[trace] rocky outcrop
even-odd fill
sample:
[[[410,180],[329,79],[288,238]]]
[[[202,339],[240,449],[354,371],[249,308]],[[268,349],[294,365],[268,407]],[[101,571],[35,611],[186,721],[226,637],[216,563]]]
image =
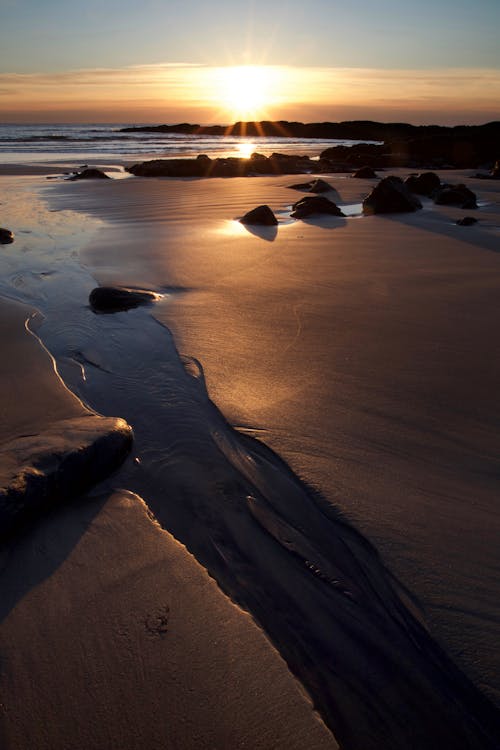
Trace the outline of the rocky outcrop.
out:
[[[333,202],[323,196],[314,196],[309,197],[305,197],[293,204],[293,212],[290,214],[292,218],[301,219],[308,217],[315,214],[326,214],[341,217],[345,216],[344,215],[340,208]]]
[[[239,220],[241,224],[248,225],[275,226],[278,222],[272,210],[266,205],[261,205],[244,214]]]
[[[14,233],[11,231],[5,228],[0,228],[0,244],[10,244],[14,242]]]
[[[351,176],[355,178],[364,178],[369,179],[378,178],[378,176],[372,167],[368,166],[363,166],[355,171]]]
[[[63,500],[68,500],[83,492],[118,468],[131,449],[133,437],[132,428],[122,419],[90,415],[54,422],[44,433],[20,437],[0,446],[0,535],[4,536],[20,524],[39,514],[42,510]]]
[[[160,296],[150,290],[133,289],[122,287],[98,287],[93,289],[89,296],[89,302],[92,308],[95,312],[110,313],[127,310],[156,301]]]
[[[412,212],[423,207],[416,196],[412,194],[399,177],[389,176],[380,181],[366,198],[363,202],[363,213],[368,215],[377,214]]]
[[[129,172],[137,176],[156,177],[238,177],[251,175],[300,174],[311,172],[316,169],[318,163],[304,156],[274,153],[269,157],[254,153],[250,159],[232,157],[211,159],[205,155],[192,159],[158,159],[139,163],[127,168]]]
[[[99,169],[95,168],[87,168],[73,174],[70,178],[73,181],[78,180],[111,179],[106,173]]]
[[[476,194],[463,184],[452,185],[446,184],[441,186],[438,190],[433,193],[433,200],[438,205],[446,205],[457,206],[466,209],[477,209],[477,203]]]
[[[440,188],[441,182],[439,176],[433,172],[424,172],[424,173],[409,175],[406,179],[404,183],[410,191],[416,194],[429,197],[436,190]]]
[[[306,192],[318,194],[328,192],[336,192],[334,187],[324,180],[320,179],[315,179],[315,180],[303,183],[296,184],[288,186],[291,189]]]

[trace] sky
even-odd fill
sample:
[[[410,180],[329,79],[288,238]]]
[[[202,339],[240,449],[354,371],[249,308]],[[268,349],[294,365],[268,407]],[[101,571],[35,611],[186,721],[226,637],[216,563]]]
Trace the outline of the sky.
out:
[[[308,121],[367,119],[420,123],[471,124],[500,119],[500,0],[377,0],[255,0],[241,3],[236,0],[84,0],[0,0],[0,122],[191,122],[227,124],[239,119],[282,119]]]

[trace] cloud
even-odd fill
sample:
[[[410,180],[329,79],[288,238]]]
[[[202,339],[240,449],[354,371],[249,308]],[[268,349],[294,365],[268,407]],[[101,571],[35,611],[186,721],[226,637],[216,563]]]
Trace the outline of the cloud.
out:
[[[268,66],[267,71],[274,83],[265,112],[274,118],[291,119],[290,110],[322,112],[329,118],[337,111],[348,112],[349,108],[359,116],[362,111],[404,111],[413,112],[413,120],[421,113],[428,120],[437,120],[448,112],[470,113],[471,117],[480,110],[489,119],[500,118],[500,69],[455,68],[420,70],[392,70],[387,69]],[[160,64],[140,65],[121,68],[99,68],[46,73],[0,73],[0,115],[7,112],[32,113],[91,109],[98,120],[100,112],[115,106],[118,120],[128,111],[178,111],[180,119],[196,109],[208,122],[216,113],[220,121],[229,121],[230,109],[223,97],[220,84],[223,68],[212,66],[181,62]]]

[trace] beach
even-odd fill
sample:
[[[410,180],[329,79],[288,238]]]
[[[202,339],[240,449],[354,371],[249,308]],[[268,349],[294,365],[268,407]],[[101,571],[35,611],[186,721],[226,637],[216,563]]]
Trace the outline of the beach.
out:
[[[499,355],[492,341],[499,316],[500,183],[477,179],[468,171],[442,171],[442,181],[464,182],[478,194],[477,226],[456,226],[465,210],[424,200],[421,212],[363,217],[360,203],[377,181],[336,174],[326,175],[346,216],[290,220],[291,204],[298,199],[291,176],[197,179],[131,177],[97,182],[51,182],[27,172],[2,176],[4,209],[16,190],[27,197],[1,216],[17,239],[2,252],[2,323],[5,327],[2,383],[15,383],[19,393],[3,407],[3,442],[91,411],[126,421],[134,430],[134,446],[124,466],[89,495],[57,509],[4,546],[1,580],[7,602],[0,625],[4,745],[22,749],[38,724],[45,727],[36,747],[325,748],[436,747],[496,747],[500,704],[498,494]],[[162,296],[153,307],[96,316],[88,307],[88,294],[97,284],[149,289]],[[247,228],[236,219],[259,204],[268,204],[279,218],[277,227]],[[58,367],[23,325],[37,309],[42,313],[29,324]],[[50,614],[38,622],[44,603]]]

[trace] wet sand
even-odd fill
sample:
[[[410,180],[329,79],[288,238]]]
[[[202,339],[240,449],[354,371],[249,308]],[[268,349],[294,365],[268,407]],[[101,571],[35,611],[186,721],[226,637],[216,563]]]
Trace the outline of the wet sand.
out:
[[[104,185],[64,184],[51,191],[52,206],[88,211],[107,222],[81,256],[100,283],[119,283],[156,289],[166,295],[153,314],[173,332],[178,350],[202,362],[209,395],[232,425],[276,450],[296,472],[322,492],[323,514],[339,508],[376,545],[392,572],[418,596],[434,635],[471,679],[495,701],[500,693],[496,633],[498,629],[498,520],[495,512],[498,397],[495,392],[499,363],[490,336],[500,311],[497,296],[499,224],[498,196],[491,184],[476,187],[483,200],[478,228],[459,228],[452,223],[463,211],[430,207],[412,216],[355,218],[289,223],[285,207],[298,198],[286,178],[260,178],[202,181],[132,179]],[[203,563],[220,574],[219,582],[235,597],[242,583],[248,590],[281,568],[292,589],[300,584],[303,598],[302,618],[317,619],[323,590],[303,580],[296,569],[237,515],[229,518],[220,501],[238,496],[235,474],[218,468],[221,454],[276,507],[247,506],[266,532],[306,560],[313,553],[322,576],[328,575],[328,541],[318,538],[320,518],[300,510],[302,501],[286,482],[275,497],[276,480],[265,474],[267,460],[252,443],[234,444],[232,434],[213,416],[198,383],[178,387],[183,378],[172,363],[163,380],[160,349],[174,346],[161,326],[158,337],[142,313],[120,315],[120,323],[92,320],[92,331],[78,331],[92,342],[81,349],[87,379],[78,380],[78,367],[67,370],[73,389],[102,411],[121,402],[106,377],[119,366],[137,368],[118,384],[137,436],[136,451],[144,474],[129,467],[126,486],[140,491],[161,522],[199,552]],[[277,232],[249,232],[231,219],[265,201],[281,214]],[[194,470],[189,494],[216,498],[212,513],[205,504],[188,511],[158,498],[158,487],[186,491],[186,467]],[[356,205],[371,182],[331,178],[344,203]],[[259,576],[241,566],[246,531],[258,543],[263,563]],[[373,569],[371,584],[379,595],[387,582],[374,557],[351,539],[362,563]],[[432,674],[419,684],[423,705],[440,716],[440,698],[429,697],[429,686],[440,681]],[[285,621],[265,617],[263,599],[253,594],[255,608],[277,642]],[[281,517],[298,514],[292,525],[316,543],[316,553],[288,527],[286,532],[273,515],[279,505]],[[220,513],[226,528],[213,536],[227,569],[203,540],[203,525],[216,529]],[[149,350],[150,364],[159,365],[157,382],[131,361]],[[342,570],[357,597],[368,597],[353,568]],[[387,699],[397,726],[404,712],[389,689]],[[384,684],[383,673],[366,681],[367,695]],[[408,651],[394,647],[404,676]],[[63,340],[56,358],[74,360]],[[397,605],[390,585],[384,597],[387,609]],[[197,405],[183,412],[175,405],[189,398]],[[157,394],[162,410],[148,426]],[[176,437],[167,433],[172,422],[185,425]],[[187,367],[200,381],[199,366],[191,360]],[[164,454],[154,453],[162,429]],[[227,570],[237,571],[238,586],[227,579]],[[208,426],[207,436],[197,423],[200,413]],[[208,435],[215,439],[217,450],[207,450]],[[365,747],[377,746],[378,738],[366,737]],[[375,630],[364,634],[379,647]],[[227,548],[227,534],[240,545]],[[349,698],[342,711],[352,714]],[[309,668],[311,681],[320,666]],[[443,746],[436,726],[436,747]],[[249,469],[248,455],[259,470]],[[362,661],[352,668],[362,674]]]
[[[271,748],[337,748],[336,743],[280,657],[248,615],[230,602],[187,551],[156,523],[142,500],[131,492],[100,489],[100,493],[80,498],[64,497],[62,505],[1,543],[0,562],[1,745],[12,750],[34,747],[40,750],[118,747],[137,748]],[[33,311],[17,303],[0,301],[2,352],[0,378],[6,397],[2,398],[1,447],[21,435],[41,435],[75,417],[86,418],[90,412],[63,385],[48,354],[24,325]]]

